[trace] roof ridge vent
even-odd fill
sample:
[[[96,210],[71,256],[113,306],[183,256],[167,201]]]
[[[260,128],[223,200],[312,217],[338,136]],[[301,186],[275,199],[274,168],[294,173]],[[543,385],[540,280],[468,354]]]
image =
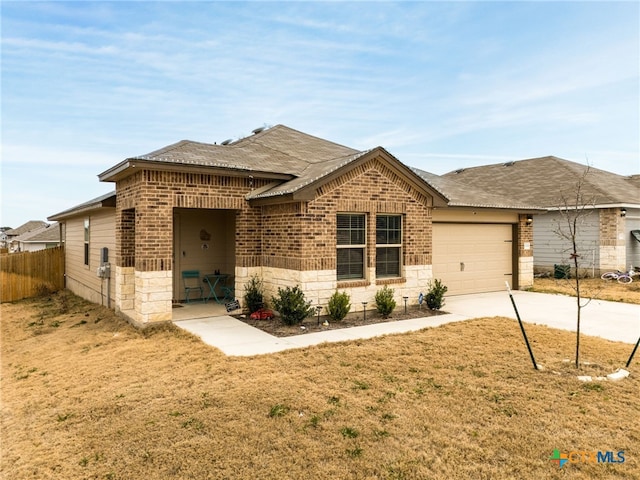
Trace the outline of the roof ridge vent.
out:
[[[253,134],[257,134],[260,133],[266,129],[266,126],[261,126],[263,127],[259,127],[253,130],[252,131]]]
[[[233,140],[234,139],[227,139],[222,142],[221,141],[221,145],[226,145],[230,144]]]
[[[515,163],[515,161],[508,161],[510,162],[505,162],[503,165],[503,166],[508,167],[513,166]]]
[[[465,172],[465,168],[461,168],[454,171],[455,174],[459,174],[463,172],[464,170]]]

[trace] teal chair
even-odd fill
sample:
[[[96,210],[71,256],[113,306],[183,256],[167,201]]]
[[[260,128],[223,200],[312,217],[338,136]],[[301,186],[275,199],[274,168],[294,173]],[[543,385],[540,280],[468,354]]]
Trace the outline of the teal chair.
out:
[[[198,270],[187,270],[182,272],[182,276],[183,284],[185,292],[186,303],[190,303],[190,293],[193,291],[199,292],[199,296],[198,299],[204,301],[202,284],[200,281],[200,274]]]

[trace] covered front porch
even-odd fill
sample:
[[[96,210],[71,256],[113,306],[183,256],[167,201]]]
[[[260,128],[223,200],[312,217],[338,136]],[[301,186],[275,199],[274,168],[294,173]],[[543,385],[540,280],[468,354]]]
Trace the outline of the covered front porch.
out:
[[[208,298],[210,303],[222,303],[224,296],[232,296],[235,286],[235,256],[236,210],[217,209],[173,208],[173,290],[172,297],[173,303],[186,303],[187,297],[192,301],[198,301],[201,297]]]

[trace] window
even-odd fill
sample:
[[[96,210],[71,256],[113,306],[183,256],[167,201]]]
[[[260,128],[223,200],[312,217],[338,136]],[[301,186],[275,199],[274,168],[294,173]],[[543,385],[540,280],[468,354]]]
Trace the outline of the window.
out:
[[[376,278],[397,277],[401,277],[401,255],[402,233],[402,217],[399,215],[378,215],[376,218]]]
[[[365,214],[337,214],[337,280],[364,279],[364,266],[366,237],[365,220]]]
[[[89,218],[85,218],[84,221],[84,265],[89,265],[89,247],[90,231],[89,233],[90,225]]]

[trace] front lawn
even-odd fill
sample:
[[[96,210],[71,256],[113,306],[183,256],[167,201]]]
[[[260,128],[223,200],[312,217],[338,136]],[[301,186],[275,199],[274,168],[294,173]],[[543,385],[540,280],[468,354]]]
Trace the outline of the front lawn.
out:
[[[629,284],[622,284],[609,280],[603,280],[599,278],[585,278],[580,280],[581,296],[585,298],[595,298],[603,300],[616,301],[636,304],[640,304],[640,277],[635,277],[633,282]],[[569,295],[575,295],[575,279],[535,278],[534,285],[531,291],[546,293],[557,293]]]
[[[640,478],[640,447],[639,358],[630,366],[631,376],[619,382],[601,381],[589,383],[578,382],[571,360],[575,347],[574,334],[541,326],[525,325],[537,360],[547,368],[543,371],[533,371],[517,322],[503,318],[478,319],[407,334],[303,349],[250,358],[229,358],[173,326],[145,333],[135,330],[106,309],[66,293],[2,305],[2,382],[0,478],[15,479],[460,479],[564,478],[595,479]],[[591,375],[610,373],[623,366],[633,346],[584,336],[581,344],[582,360],[593,363],[580,373]],[[550,458],[553,453],[592,452],[623,452],[625,463],[569,463],[560,468]]]

